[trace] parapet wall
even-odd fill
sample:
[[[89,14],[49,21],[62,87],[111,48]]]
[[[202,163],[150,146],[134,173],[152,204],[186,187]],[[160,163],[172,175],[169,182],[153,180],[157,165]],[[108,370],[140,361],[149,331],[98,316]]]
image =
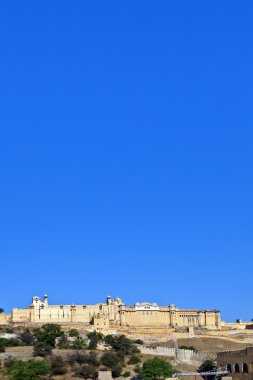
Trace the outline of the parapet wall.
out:
[[[7,313],[1,313],[0,316],[0,325],[4,325],[8,324],[11,320],[11,314]]]
[[[207,356],[207,354],[200,352],[196,352],[192,350],[180,349],[165,347],[159,346],[153,347],[141,346],[140,349],[141,353],[143,354],[159,356],[165,356],[175,358],[181,361],[186,363],[199,362],[204,360]]]

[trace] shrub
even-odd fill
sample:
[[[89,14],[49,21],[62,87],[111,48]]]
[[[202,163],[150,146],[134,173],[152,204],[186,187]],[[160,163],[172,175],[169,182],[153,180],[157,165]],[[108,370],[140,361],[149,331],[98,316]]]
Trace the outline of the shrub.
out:
[[[10,326],[5,327],[5,332],[8,333],[14,333],[14,328],[13,327],[9,325]]]
[[[69,336],[72,337],[79,337],[79,332],[75,329],[71,329],[69,332]]]
[[[140,373],[141,369],[142,368],[138,366],[134,368],[134,370],[138,375]]]
[[[120,360],[120,359],[116,353],[111,352],[107,352],[103,354],[101,358],[101,363],[105,366],[111,368],[113,368],[119,364]]]
[[[48,368],[49,368],[48,364],[44,361],[40,360],[30,360],[26,361],[18,360],[13,362],[8,371],[12,380],[37,380],[41,379],[41,376],[46,375],[48,372]]]
[[[98,358],[96,353],[94,352],[90,352],[88,356],[87,357],[87,363],[94,366],[94,367],[98,367],[100,364],[100,362]]]
[[[127,371],[123,373],[123,377],[125,377],[126,378],[131,376],[131,372],[129,371]]]
[[[94,379],[93,378],[97,377],[97,373],[94,367],[90,365],[85,365],[75,371],[76,376],[86,379],[90,378]]]
[[[33,356],[39,356],[44,357],[51,354],[52,350],[52,346],[45,342],[36,342],[34,345],[34,349]]]
[[[75,349],[79,350],[80,349],[84,348],[86,345],[86,343],[84,339],[80,336],[76,337],[76,338],[72,344],[72,348]]]
[[[25,330],[21,333],[20,332],[19,338],[24,344],[28,346],[33,345],[34,341],[34,337],[30,330],[27,329]]]
[[[8,338],[10,339],[4,338],[0,338],[0,345],[7,347],[23,346],[24,344],[21,340],[14,338]]]
[[[137,353],[140,351],[139,350],[132,340],[128,339],[127,337],[123,335],[117,336],[111,335],[107,335],[104,339],[105,343],[106,343],[112,347],[119,355],[124,357],[124,355]]]
[[[52,347],[54,348],[55,346],[56,338],[64,335],[64,333],[59,325],[51,324],[47,324],[38,329],[34,330],[34,335],[39,342],[44,342],[48,344]]]
[[[4,368],[7,368],[8,369],[12,367],[12,366],[16,360],[16,359],[10,356],[7,356],[9,357],[5,360],[4,361]]]
[[[133,342],[140,345],[141,345],[145,344],[144,343],[141,339],[138,339]]]
[[[141,362],[141,358],[140,360],[139,356],[135,355],[132,355],[129,360],[128,363],[128,364],[133,365],[137,364]]]
[[[215,362],[212,358],[208,358],[204,360],[198,369],[198,372],[205,372],[212,371],[216,370],[217,367]]]
[[[99,341],[103,341],[104,337],[102,333],[92,332],[91,332],[87,334],[88,340],[89,338],[89,343],[88,348],[92,350],[94,350],[96,349],[99,342]]]
[[[87,362],[87,355],[84,353],[77,351],[73,353],[69,355],[68,354],[67,361],[72,367],[75,363],[82,364],[88,363]]]
[[[65,334],[61,336],[58,340],[57,344],[57,348],[62,349],[66,349],[70,348],[70,342],[69,342],[67,337]]]
[[[173,372],[171,363],[166,361],[166,360],[156,357],[153,359],[149,359],[144,362],[139,374],[141,378],[145,380],[149,380],[151,379],[155,380],[168,377],[172,377],[171,376]]]
[[[50,374],[53,375],[62,375],[66,373],[67,372],[65,367],[64,362],[61,356],[51,356],[50,361]]]
[[[5,346],[1,341],[0,343],[0,353],[6,352],[5,351]]]
[[[116,366],[112,368],[112,376],[113,378],[117,378],[117,377],[121,376],[122,371],[122,367],[120,365],[116,365]]]

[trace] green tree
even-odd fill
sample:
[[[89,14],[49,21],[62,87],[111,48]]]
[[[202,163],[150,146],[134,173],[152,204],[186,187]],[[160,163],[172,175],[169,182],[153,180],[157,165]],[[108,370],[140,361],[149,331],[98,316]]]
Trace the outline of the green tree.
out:
[[[26,345],[20,340],[15,338],[0,338],[0,345],[7,347],[11,347],[20,346]]]
[[[217,369],[216,362],[211,358],[206,358],[208,359],[204,360],[198,369],[198,372],[206,372],[215,371]],[[216,376],[215,375],[213,376],[208,376],[208,379],[211,380],[215,380]],[[201,376],[205,379],[207,377],[205,376]]]
[[[155,357],[157,358],[147,360],[144,362],[139,374],[142,379],[147,380],[154,379],[152,380],[163,379],[169,377],[173,374],[173,371],[171,363],[166,361],[166,360]]]
[[[56,356],[52,355],[49,362],[50,366],[49,370],[51,375],[62,375],[66,373],[67,372],[66,369],[64,362],[61,356]]]
[[[79,336],[73,341],[72,346],[72,348],[78,350],[84,348],[86,345],[86,343],[84,339],[80,336]]]
[[[96,369],[92,366],[87,364],[76,370],[75,375],[76,373],[76,376],[86,379],[90,378],[93,379],[96,377],[97,377],[97,373]]]
[[[116,366],[120,363],[120,359],[118,355],[116,353],[112,352],[107,352],[103,354],[101,358],[101,363],[105,366],[110,368],[114,368]]]
[[[79,337],[80,334],[79,333],[76,329],[71,329],[69,332],[69,336],[72,337]]]
[[[87,336],[89,340],[88,348],[92,350],[94,350],[96,349],[99,342],[102,341],[103,341],[104,337],[102,333],[98,333],[94,331],[87,334]]]
[[[87,363],[94,366],[94,367],[98,367],[100,364],[100,362],[98,358],[96,353],[94,352],[90,352],[88,356],[87,357]]]
[[[20,332],[19,339],[28,346],[33,345],[34,341],[34,337],[30,330],[28,329],[24,330],[21,334]]]
[[[2,308],[0,308],[0,314],[4,312],[4,309]]]
[[[133,342],[140,345],[141,345],[145,344],[144,343],[141,339],[138,339]]]
[[[39,342],[39,341],[34,344],[34,349],[33,356],[39,356],[44,357],[51,354],[52,352],[52,346],[45,342]]]
[[[0,353],[5,352],[5,347],[4,343],[0,341]]]
[[[13,362],[11,366],[9,367],[8,371],[12,380],[40,380],[42,377],[48,373],[49,366],[48,365],[45,361],[39,360],[30,360],[26,361],[18,360]]]
[[[122,335],[118,336],[112,335],[107,335],[104,339],[105,343],[111,346],[113,350],[117,351],[118,354],[123,357],[125,355],[137,353],[140,351],[133,341],[127,338],[126,336]]]
[[[204,372],[215,371],[217,368],[216,363],[212,358],[208,358],[204,360],[198,369],[198,372]]]
[[[69,346],[71,346],[67,336],[65,334],[61,336],[58,340],[57,344],[57,348],[62,349],[67,349],[71,347]]]
[[[67,362],[72,366],[76,363],[81,364],[79,365],[87,363],[87,357],[88,355],[84,353],[77,351],[74,352],[67,356]]]
[[[112,368],[112,377],[115,378],[120,377],[122,373],[122,368],[119,364],[117,365],[116,366]]]
[[[64,335],[64,332],[62,331],[60,326],[55,324],[47,324],[36,330],[34,332],[34,337],[35,335],[37,341],[42,342],[44,342],[48,344],[52,347],[54,348],[55,346],[57,336],[58,337],[60,337]]]
[[[127,371],[123,373],[123,377],[125,377],[126,378],[131,376],[131,372],[129,371]]]
[[[129,360],[128,363],[128,364],[133,365],[137,364],[141,362],[141,358],[140,360],[139,356],[135,355],[132,355]]]

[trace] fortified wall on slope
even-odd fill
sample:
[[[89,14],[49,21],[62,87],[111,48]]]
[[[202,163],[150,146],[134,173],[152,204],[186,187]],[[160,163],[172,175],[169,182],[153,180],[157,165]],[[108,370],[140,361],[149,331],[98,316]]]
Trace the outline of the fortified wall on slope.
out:
[[[160,306],[155,303],[137,303],[133,306],[126,306],[119,297],[112,299],[108,296],[105,303],[99,303],[95,305],[48,305],[48,296],[45,294],[42,300],[38,297],[33,297],[31,305],[25,309],[20,309],[14,308],[11,319],[13,323],[81,323],[92,326],[98,331],[113,329],[146,327],[149,328],[170,328],[187,327],[203,328],[213,330],[219,330],[221,327],[220,312],[215,310],[180,309],[171,304],[168,306]]]

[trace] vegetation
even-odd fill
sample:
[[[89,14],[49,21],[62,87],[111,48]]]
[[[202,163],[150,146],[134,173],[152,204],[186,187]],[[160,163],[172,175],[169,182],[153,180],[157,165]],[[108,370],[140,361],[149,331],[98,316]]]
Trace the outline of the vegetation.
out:
[[[5,352],[5,346],[0,340],[0,353]]]
[[[117,378],[117,377],[121,376],[122,372],[122,368],[119,364],[117,365],[116,366],[112,368],[112,376],[113,378]]]
[[[4,309],[2,308],[0,308],[0,314],[4,312]]]
[[[128,363],[128,364],[133,365],[140,363],[141,361],[140,357],[136,355],[132,355],[129,360]]]
[[[14,338],[8,338],[10,339],[4,338],[0,338],[0,353],[3,352],[5,352],[6,347],[9,347],[22,346],[26,344],[21,341],[21,340]]]
[[[79,350],[85,347],[86,346],[86,342],[85,341],[82,337],[78,336],[77,336],[72,344],[72,348],[75,349]]]
[[[61,356],[56,356],[52,355],[49,361],[49,365],[50,365],[49,369],[50,375],[63,375],[67,372],[65,364]]]
[[[8,333],[14,333],[14,331],[13,327],[9,325],[10,326],[5,327],[5,332]]]
[[[114,351],[117,351],[118,355],[120,355],[124,358],[124,355],[134,354],[139,352],[138,348],[134,342],[123,335],[118,336],[112,335],[107,335],[104,339],[105,343],[111,346]]]
[[[34,344],[34,351],[33,356],[38,356],[45,357],[51,354],[52,352],[52,347],[51,345],[47,343],[42,341],[42,342],[39,341]]]
[[[67,357],[67,362],[72,366],[76,363],[80,365],[83,364],[85,364],[87,359],[86,358],[86,354],[85,354],[81,352],[77,351],[72,353]]]
[[[138,339],[133,342],[136,344],[142,345],[145,343],[140,339]]]
[[[60,326],[55,324],[47,324],[33,331],[26,329],[18,334],[18,338],[5,339],[0,337],[0,352],[5,352],[5,347],[25,345],[33,346],[33,354],[35,357],[39,356],[43,358],[39,360],[34,359],[21,361],[13,359],[6,360],[5,366],[11,380],[36,380],[55,377],[63,375],[70,371],[74,376],[85,379],[96,379],[99,370],[111,371],[113,378],[117,378],[120,376],[127,378],[131,376],[131,371],[125,365],[135,366],[134,370],[140,379],[147,380],[159,380],[172,375],[173,370],[170,363],[165,360],[156,358],[145,361],[141,366],[142,360],[138,354],[139,350],[137,345],[144,343],[140,340],[132,340],[123,335],[110,335],[104,336],[100,333],[94,332],[87,334],[88,340],[88,347],[91,351],[86,351],[87,341],[79,333],[76,329],[70,330],[68,334],[63,332]],[[65,360],[61,355],[52,355],[52,350],[56,347],[62,349],[72,349]],[[99,342],[104,342],[107,347],[107,351],[98,354],[95,350]]]
[[[210,358],[205,359],[198,369],[198,372],[204,372],[215,371],[217,368],[216,364],[214,360]],[[208,376],[208,379],[211,380],[215,380],[216,378],[215,374],[214,376]],[[202,376],[204,380],[205,378],[206,380],[206,376]]]
[[[37,342],[42,342],[46,343],[52,347],[53,349],[55,346],[56,342],[56,338],[63,336],[64,334],[59,325],[51,324],[47,324],[36,330],[34,331],[34,335],[35,337]]]
[[[203,362],[198,369],[198,372],[202,372],[215,371],[217,368],[216,364],[214,360],[210,358],[207,358],[207,359],[203,361]]]
[[[99,342],[104,340],[104,337],[102,333],[92,332],[91,332],[87,334],[88,340],[89,338],[89,343],[88,348],[92,350],[98,349],[97,348],[97,346]]]
[[[67,336],[65,334],[63,335],[58,339],[57,348],[62,349],[66,349],[70,348],[70,343]]]
[[[147,380],[151,380],[151,379],[155,380],[159,379],[163,379],[167,377],[171,377],[173,373],[173,371],[171,363],[166,361],[166,360],[155,357],[154,359],[150,359],[145,361],[143,364],[142,368],[139,373],[139,375],[142,379]]]
[[[89,365],[85,365],[80,368],[76,370],[75,375],[76,373],[76,376],[86,379],[90,378],[93,379],[97,377],[97,373],[95,368],[93,366]]]
[[[33,345],[34,341],[34,337],[30,330],[28,329],[24,330],[21,334],[20,332],[19,338],[24,344],[28,346]]]
[[[71,329],[69,332],[69,337],[79,337],[79,332],[75,329]]]
[[[48,372],[49,366],[45,361],[39,360],[32,360],[24,361],[20,360],[16,360],[12,362],[13,363],[9,366],[8,371],[9,375],[12,380],[38,380],[42,379],[42,376],[46,375]]]
[[[24,344],[21,340],[14,338],[0,338],[0,346],[8,347],[23,346]]]
[[[101,363],[105,366],[111,368],[111,369],[116,367],[120,362],[121,361],[119,356],[116,353],[112,352],[107,352],[103,354],[101,358]]]
[[[100,362],[98,358],[96,353],[94,352],[90,352],[88,356],[87,354],[87,363],[94,366],[94,367],[98,367],[100,364]]]

